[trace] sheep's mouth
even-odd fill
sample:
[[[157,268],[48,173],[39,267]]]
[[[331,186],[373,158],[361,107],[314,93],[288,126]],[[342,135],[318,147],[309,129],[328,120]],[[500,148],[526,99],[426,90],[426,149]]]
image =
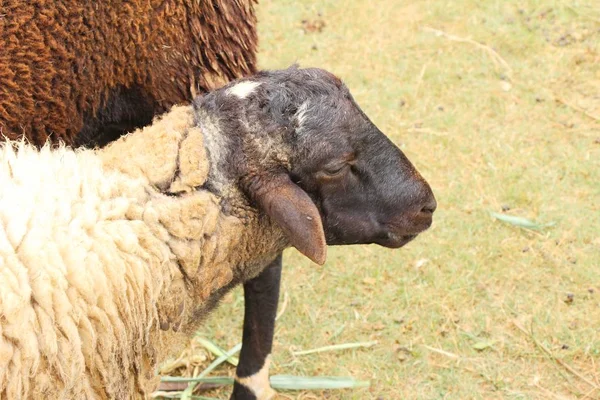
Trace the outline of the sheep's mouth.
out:
[[[419,235],[417,234],[403,235],[399,235],[392,232],[388,232],[386,236],[375,243],[385,247],[390,248],[398,248],[402,247],[414,239]]]

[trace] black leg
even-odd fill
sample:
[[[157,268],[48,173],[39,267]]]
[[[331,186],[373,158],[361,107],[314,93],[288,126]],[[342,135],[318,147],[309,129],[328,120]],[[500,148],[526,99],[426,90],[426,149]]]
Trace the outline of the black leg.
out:
[[[272,348],[275,320],[279,296],[282,261],[281,253],[260,275],[244,284],[245,308],[242,347],[236,373],[236,378],[231,399],[240,400],[266,400],[272,398],[275,393],[271,388],[269,382],[269,358]]]

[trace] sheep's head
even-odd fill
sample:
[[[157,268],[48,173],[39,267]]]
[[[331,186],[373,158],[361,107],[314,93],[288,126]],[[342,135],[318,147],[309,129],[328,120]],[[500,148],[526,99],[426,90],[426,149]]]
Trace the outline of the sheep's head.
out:
[[[196,100],[195,106],[201,121],[209,119],[225,137],[226,157],[220,154],[213,162],[220,163],[219,171],[226,171],[228,181],[235,180],[250,199],[282,228],[292,245],[315,262],[322,264],[326,257],[326,245],[375,243],[392,248],[403,246],[431,225],[436,202],[430,187],[400,150],[372,123],[355,102],[344,84],[334,75],[319,69],[300,69],[294,67],[281,71],[266,71],[229,85]],[[236,160],[227,164],[225,160]]]

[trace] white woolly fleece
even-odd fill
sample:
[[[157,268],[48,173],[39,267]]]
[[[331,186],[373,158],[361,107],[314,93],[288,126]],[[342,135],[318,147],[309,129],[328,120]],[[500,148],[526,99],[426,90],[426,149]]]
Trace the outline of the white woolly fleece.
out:
[[[281,234],[263,221],[251,218],[242,225],[240,219],[221,213],[218,198],[206,191],[196,190],[207,179],[208,167],[201,131],[193,126],[193,110],[189,107],[176,107],[151,126],[138,131],[99,151],[42,148],[41,152],[26,144],[13,142],[0,145],[0,398],[123,399],[147,397],[158,382],[154,368],[186,337],[185,333],[195,329],[210,297],[217,291],[240,280],[236,267],[246,267],[244,278],[260,273],[259,267],[282,250]],[[183,193],[179,196],[169,196],[162,193],[167,190]]]

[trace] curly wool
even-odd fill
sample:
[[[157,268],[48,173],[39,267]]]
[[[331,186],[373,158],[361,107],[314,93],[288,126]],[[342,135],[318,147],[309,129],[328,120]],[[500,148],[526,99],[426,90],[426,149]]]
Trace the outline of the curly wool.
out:
[[[99,151],[42,148],[41,152],[22,142],[7,142],[0,147],[0,333],[0,398],[145,398],[159,383],[154,367],[177,349],[221,295],[234,285],[257,274],[286,244],[281,233],[270,222],[255,215],[246,215],[243,220],[221,212],[221,199],[206,190],[198,189],[206,181],[209,170],[202,133],[193,124],[192,107],[174,107],[171,112],[150,126],[127,136]]]
[[[203,91],[211,90],[217,84],[255,72],[257,36],[253,0],[213,0],[207,1],[185,0],[116,1],[110,0],[98,2],[90,1],[5,0],[0,3],[0,133],[10,139],[24,138],[41,147],[47,140],[74,144],[86,118],[95,118],[111,95],[136,86],[139,107],[149,107],[155,116],[175,104],[191,100],[193,87]],[[124,123],[138,111],[120,105],[121,119]],[[83,138],[77,140],[83,144],[95,138]]]

